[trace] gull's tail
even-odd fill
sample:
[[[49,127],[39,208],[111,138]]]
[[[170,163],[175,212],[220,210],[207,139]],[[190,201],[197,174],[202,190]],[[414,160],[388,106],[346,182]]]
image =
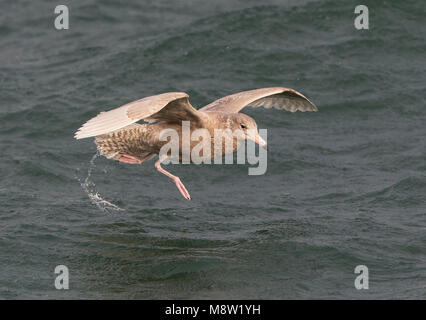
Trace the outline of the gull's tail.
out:
[[[124,155],[128,155],[139,159],[143,162],[149,160],[156,155],[147,149],[143,142],[143,137],[146,133],[146,129],[147,125],[133,124],[124,128],[102,135],[96,137],[95,140],[99,153],[109,159],[119,160]]]

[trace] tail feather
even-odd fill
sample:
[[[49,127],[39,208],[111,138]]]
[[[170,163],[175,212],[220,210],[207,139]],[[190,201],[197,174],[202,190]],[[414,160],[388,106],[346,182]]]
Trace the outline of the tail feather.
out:
[[[124,128],[102,135],[96,137],[95,140],[99,153],[109,159],[119,160],[124,155],[129,155],[138,158],[143,162],[148,160],[155,156],[155,153],[147,149],[143,142],[143,135],[145,132],[145,125],[133,124]]]

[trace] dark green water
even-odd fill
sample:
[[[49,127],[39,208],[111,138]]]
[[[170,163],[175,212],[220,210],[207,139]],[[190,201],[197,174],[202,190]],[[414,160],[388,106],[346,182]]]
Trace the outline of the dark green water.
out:
[[[0,1],[0,299],[125,298],[152,299],[165,298],[268,298],[273,299],[352,298],[426,298],[426,154],[425,147],[426,125],[426,17],[424,1],[362,1],[370,9],[370,30],[354,29],[354,8],[360,1],[215,1],[186,0],[174,1],[70,1],[70,30],[59,31],[54,28],[54,1],[21,1]],[[243,110],[257,120],[260,128],[268,128],[268,172],[262,176],[247,176],[248,165],[209,166],[175,165],[166,167],[183,179],[194,200],[185,201],[172,183],[153,168],[153,160],[141,166],[119,164],[101,157],[89,164],[96,151],[92,139],[74,141],[73,134],[80,125],[99,112],[145,96],[170,91],[189,92],[193,106],[200,107],[229,93],[269,86],[293,87],[311,98],[321,110],[317,113],[291,113],[275,110]],[[70,289],[58,291],[54,286],[54,266],[65,264],[70,271]],[[355,266],[366,265],[370,272],[369,290],[355,290]],[[111,202],[123,210],[115,210],[100,199]]]

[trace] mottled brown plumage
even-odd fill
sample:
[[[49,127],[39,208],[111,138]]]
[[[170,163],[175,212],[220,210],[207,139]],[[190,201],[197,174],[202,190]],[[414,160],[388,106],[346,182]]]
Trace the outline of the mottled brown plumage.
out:
[[[198,110],[192,107],[188,100],[189,96],[185,93],[179,92],[166,93],[138,100],[107,112],[102,112],[97,116],[85,123],[75,134],[76,139],[86,138],[94,136],[99,152],[107,158],[133,164],[140,164],[159,154],[161,147],[168,142],[160,140],[160,134],[166,129],[174,129],[180,138],[179,155],[179,161],[186,157],[192,161],[190,154],[192,150],[200,141],[190,141],[190,148],[186,151],[182,146],[182,121],[189,121],[189,130],[190,136],[196,129],[206,129],[213,138],[216,129],[229,129],[233,132],[237,130],[241,130],[239,138],[233,137],[234,143],[231,152],[235,152],[244,140],[249,139],[266,148],[266,143],[258,134],[256,121],[245,114],[238,113],[244,106],[275,108],[293,112],[298,111],[317,111],[316,107],[303,95],[292,89],[277,87],[252,90],[238,93],[217,100]],[[161,167],[161,163],[168,156],[159,159],[155,164],[156,169],[171,178],[185,198],[190,199],[189,194],[179,178],[169,173]],[[218,147],[213,139],[209,142],[212,151],[218,148],[222,148],[222,154],[226,153],[223,143]],[[136,124],[138,120],[143,120],[152,124]],[[218,153],[212,152],[211,158]]]

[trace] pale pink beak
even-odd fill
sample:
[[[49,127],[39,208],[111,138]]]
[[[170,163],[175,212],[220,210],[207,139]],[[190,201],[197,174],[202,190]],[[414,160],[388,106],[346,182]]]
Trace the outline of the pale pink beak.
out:
[[[254,139],[254,142],[265,149],[269,152],[269,147],[264,139],[257,133],[256,134],[256,135]]]

